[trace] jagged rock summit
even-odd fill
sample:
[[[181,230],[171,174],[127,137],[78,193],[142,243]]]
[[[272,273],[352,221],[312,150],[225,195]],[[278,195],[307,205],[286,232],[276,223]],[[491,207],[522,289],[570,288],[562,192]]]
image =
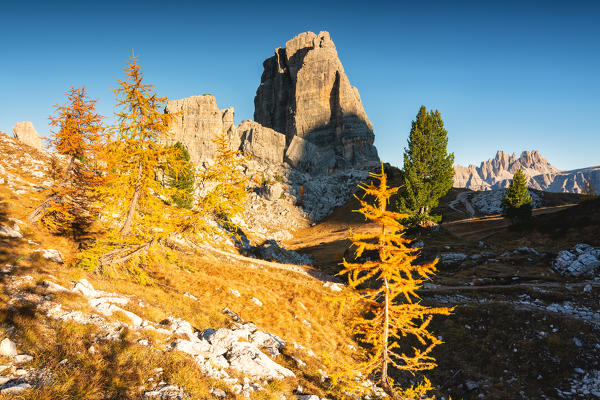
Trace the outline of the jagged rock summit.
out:
[[[264,70],[255,99],[255,121],[243,121],[239,126],[234,125],[234,108],[219,109],[216,99],[209,94],[168,101],[165,112],[176,114],[167,145],[179,141],[187,147],[192,161],[201,167],[214,158],[216,151],[215,138],[223,132],[228,135],[232,147],[250,157],[244,163],[244,173],[251,176],[250,199],[244,217],[248,222],[240,221],[241,228],[252,227],[252,231],[266,239],[290,238],[289,230],[297,229],[310,221],[319,221],[350,198],[357,185],[368,176],[368,171],[379,165],[372,126],[363,108],[357,89],[351,86],[338,57],[335,46],[327,32],[318,33],[305,32],[288,41],[285,48],[275,49],[275,55],[264,61]]]
[[[600,167],[593,167],[569,171],[562,171],[556,168],[536,150],[522,152],[518,159],[515,153],[511,155],[499,150],[495,157],[481,163],[479,167],[472,165],[467,166],[455,165],[454,187],[462,187],[474,190],[483,190],[500,189],[508,187],[513,176],[520,168],[529,179],[528,184],[530,188],[554,192],[567,192],[582,193],[589,182],[597,192],[600,192]]]
[[[194,162],[199,163],[211,159],[215,152],[214,138],[223,131],[229,135],[233,146],[256,159],[272,163],[284,164],[296,170],[314,175],[327,175],[342,170],[369,170],[379,164],[372,126],[363,108],[357,89],[351,86],[338,57],[335,46],[327,32],[318,33],[305,32],[288,41],[285,48],[275,49],[275,55],[264,61],[264,71],[254,100],[255,104],[254,121],[244,121],[238,126],[234,126],[234,111],[232,107],[220,111],[214,97],[210,95],[194,96],[182,99],[169,101],[165,111],[169,113],[179,113],[172,127],[173,135],[169,142],[180,141],[186,145]]]
[[[292,165],[301,165],[304,159],[309,160],[317,156],[321,165],[327,169],[342,168],[370,168],[379,164],[377,152],[373,145],[374,137],[373,128],[365,112],[357,89],[351,85],[338,56],[336,48],[328,32],[303,32],[287,42],[285,48],[277,48],[274,55],[263,62],[264,70],[254,101],[255,105],[254,119],[260,124],[285,134],[290,155],[285,154]]]
[[[43,150],[42,140],[36,130],[32,122],[30,121],[23,121],[21,122],[17,122],[12,129],[15,138],[16,138],[21,142],[37,149],[38,150]]]

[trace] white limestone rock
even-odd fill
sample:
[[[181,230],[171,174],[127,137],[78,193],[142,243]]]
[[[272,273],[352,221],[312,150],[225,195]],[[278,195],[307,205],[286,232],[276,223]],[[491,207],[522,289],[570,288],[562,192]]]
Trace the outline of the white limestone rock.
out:
[[[11,395],[17,395],[22,393],[26,391],[27,390],[32,388],[32,385],[31,385],[27,383],[18,383],[18,384],[11,386],[8,387],[0,390],[0,394]]]
[[[25,121],[21,122],[17,122],[13,128],[12,128],[15,139],[16,138],[21,142],[34,148],[38,150],[43,150],[43,146],[41,138],[37,132],[31,121]]]
[[[156,389],[144,392],[143,397],[145,399],[172,400],[182,400],[188,398],[184,390],[174,385],[169,385],[165,383]]]
[[[17,365],[24,364],[29,362],[33,360],[33,357],[30,355],[24,354],[20,354],[22,355],[16,355],[14,358],[14,363]]]
[[[4,338],[0,344],[0,355],[8,357],[14,357],[18,355],[17,351],[16,344],[8,338]]]
[[[255,379],[268,380],[282,379],[288,377],[294,377],[295,375],[292,371],[276,363],[259,350],[254,344],[246,342],[234,342],[229,349],[226,356],[232,368],[242,373]]]
[[[277,357],[286,344],[282,339],[277,336],[273,334],[260,331],[256,331],[251,334],[249,338],[250,342],[256,345],[260,348],[264,349],[273,357]]]
[[[572,251],[564,250],[560,251],[552,264],[553,269],[562,275],[578,277],[583,276],[594,276],[599,268],[600,266],[600,250],[586,244],[577,244]]]
[[[62,264],[63,262],[62,256],[61,254],[58,250],[52,249],[38,249],[33,252],[37,253],[41,253],[41,256],[46,259],[50,261],[57,262],[55,263]]]
[[[98,296],[96,291],[91,284],[87,279],[80,279],[82,280],[78,281],[73,290],[73,292],[78,293],[86,297],[94,297]]]
[[[0,237],[13,238],[22,238],[23,236],[18,225],[18,224],[15,223],[13,227],[2,225],[0,225]]]
[[[197,339],[193,341],[181,339],[176,339],[171,345],[173,349],[195,356],[203,354],[209,355],[211,348],[210,343],[204,340]]]

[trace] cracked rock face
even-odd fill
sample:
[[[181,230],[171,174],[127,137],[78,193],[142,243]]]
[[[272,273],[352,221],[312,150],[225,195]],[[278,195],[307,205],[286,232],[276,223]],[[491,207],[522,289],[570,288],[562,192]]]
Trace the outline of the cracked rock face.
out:
[[[374,139],[373,128],[365,112],[357,89],[351,85],[338,56],[336,48],[328,32],[304,32],[289,40],[284,48],[277,48],[274,55],[263,62],[264,69],[254,102],[255,106],[254,119],[259,123],[286,135],[287,143],[286,159],[296,167],[317,158],[328,162],[317,165],[302,166],[314,172],[322,172],[337,168],[370,168],[379,164],[379,159],[373,143]],[[305,144],[297,139],[303,139],[310,144]]]
[[[198,163],[212,158],[216,151],[216,144],[212,141],[223,132],[231,134],[234,126],[233,108],[222,110],[218,108],[216,100],[212,95],[204,95],[200,96],[194,96],[182,99],[168,101],[165,113],[176,114],[175,119],[171,126],[172,135],[167,141],[169,145],[179,141],[187,146],[192,161]]]
[[[43,146],[41,138],[37,132],[32,122],[28,121],[24,121],[22,122],[17,122],[13,128],[12,128],[15,139],[16,138],[21,142],[37,149],[38,150],[43,150]]]

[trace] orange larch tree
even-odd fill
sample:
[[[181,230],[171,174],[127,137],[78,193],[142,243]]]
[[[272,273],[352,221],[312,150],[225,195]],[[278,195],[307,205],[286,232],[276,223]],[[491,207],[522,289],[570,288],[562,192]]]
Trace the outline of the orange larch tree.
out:
[[[396,387],[389,375],[390,367],[411,373],[434,368],[436,364],[431,352],[434,347],[442,342],[426,329],[435,314],[449,315],[451,308],[431,308],[421,305],[415,291],[436,272],[435,262],[421,265],[414,264],[419,252],[407,246],[411,241],[403,236],[405,228],[398,221],[408,216],[387,210],[389,198],[400,189],[387,187],[387,178],[382,166],[381,174],[372,173],[371,177],[379,184],[371,183],[359,186],[367,196],[375,197],[374,205],[358,197],[361,207],[358,211],[369,221],[379,225],[378,233],[353,233],[349,238],[356,247],[356,262],[343,261],[343,270],[339,273],[348,275],[349,286],[353,289],[349,294],[362,308],[360,315],[353,317],[352,330],[363,346],[363,361],[353,372],[360,372],[363,377],[370,377],[380,384],[390,397],[400,399],[425,399],[426,393],[433,388],[427,379],[418,385],[408,388]],[[415,347],[408,349],[405,341],[407,336],[413,336],[424,349]],[[378,252],[375,260],[358,261],[365,251]],[[354,381],[349,379],[345,384],[352,386]]]
[[[102,151],[107,142],[107,134],[102,122],[102,117],[94,111],[97,100],[88,99],[85,88],[72,88],[66,93],[67,101],[65,105],[56,105],[54,115],[50,117],[50,124],[54,129],[49,139],[50,147],[66,158],[67,166],[63,173],[50,189],[47,198],[29,216],[30,223],[41,220],[42,224],[52,231],[58,233],[69,231],[80,232],[90,223],[97,211],[95,207],[95,190],[103,181],[102,164],[101,159]]]
[[[142,265],[151,262],[154,244],[164,244],[169,237],[180,229],[181,216],[185,211],[170,203],[179,188],[165,184],[165,174],[171,171],[177,174],[184,172],[190,163],[181,158],[178,148],[163,145],[170,134],[169,125],[175,115],[163,113],[167,98],[157,96],[151,84],[144,83],[143,74],[134,56],[125,69],[126,79],[118,81],[119,87],[113,90],[117,98],[116,124],[111,127],[115,140],[109,144],[106,158],[108,174],[105,184],[100,188],[103,215],[108,227],[105,237],[83,253],[80,265],[85,268],[109,272],[105,267],[112,266],[111,271],[116,273],[119,266],[124,266],[126,271],[145,280],[146,274]]]

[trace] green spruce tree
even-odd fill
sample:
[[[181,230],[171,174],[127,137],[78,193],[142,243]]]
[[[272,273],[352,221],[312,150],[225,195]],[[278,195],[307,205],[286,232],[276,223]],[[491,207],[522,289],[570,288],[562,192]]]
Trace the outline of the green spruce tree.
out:
[[[504,196],[502,204],[503,210],[503,215],[511,220],[513,224],[519,222],[523,222],[529,219],[532,214],[532,198],[528,190],[527,183],[527,179],[523,171],[519,169],[515,174]]]
[[[584,178],[585,180],[585,184],[584,188],[582,192],[584,201],[591,200],[598,198],[598,194],[597,194],[591,178],[592,177],[587,177],[589,178]]]
[[[168,175],[168,186],[174,188],[178,189],[175,194],[172,195],[172,200],[177,207],[182,208],[191,209],[193,204],[193,200],[195,177],[193,165],[190,161],[190,155],[185,145],[178,141],[172,147],[178,150],[178,155],[176,159],[186,161],[186,166],[184,170],[179,172],[169,168]]]
[[[427,112],[425,105],[421,107],[414,122],[413,120],[407,147],[404,153],[404,190],[400,193],[397,205],[399,210],[412,213],[418,220],[429,219],[431,210],[437,206],[440,198],[446,194],[453,185],[454,169],[453,170],[454,154],[447,152],[448,137],[440,114],[438,110]]]

